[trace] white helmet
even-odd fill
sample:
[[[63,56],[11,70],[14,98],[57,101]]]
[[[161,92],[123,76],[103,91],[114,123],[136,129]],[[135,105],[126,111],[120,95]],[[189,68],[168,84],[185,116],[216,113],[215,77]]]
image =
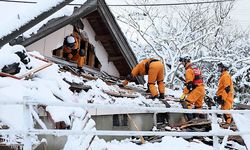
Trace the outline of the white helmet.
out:
[[[229,62],[223,61],[221,62],[220,62],[216,65],[219,65],[217,66],[222,68],[229,69],[231,66],[231,64],[227,63]]]
[[[185,54],[179,58],[179,61],[182,62],[186,62],[191,60],[191,56],[187,54]]]
[[[66,42],[70,44],[75,43],[75,38],[72,36],[68,36],[66,40],[68,41]]]

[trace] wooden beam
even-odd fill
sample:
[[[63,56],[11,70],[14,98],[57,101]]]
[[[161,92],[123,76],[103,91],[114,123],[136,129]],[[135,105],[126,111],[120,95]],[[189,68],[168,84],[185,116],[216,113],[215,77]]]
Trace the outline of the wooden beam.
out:
[[[21,43],[17,43],[24,46],[26,46],[25,47],[37,41],[55,31],[75,21],[76,19],[83,18],[87,15],[93,12],[97,9],[97,0],[90,0],[92,1],[88,1],[78,9],[70,16],[63,17],[63,18],[57,21],[52,24],[51,24],[46,27],[41,31],[39,31],[39,33],[27,39],[25,39],[25,41]],[[0,47],[2,41],[0,39]],[[17,36],[21,34],[21,33],[17,35],[15,36]],[[12,37],[11,39],[13,39]]]
[[[115,57],[108,57],[108,61],[110,62],[111,61],[115,61],[120,60],[125,58],[122,56],[117,56]]]
[[[103,90],[103,92],[111,96],[118,97],[122,97],[133,98],[137,98],[138,96],[139,95],[135,95],[126,93],[115,92],[113,91]]]
[[[235,109],[240,110],[246,110],[244,109],[250,110],[250,105],[244,104],[238,104]]]
[[[105,35],[96,35],[95,38],[96,41],[107,41],[112,40],[112,39],[111,35],[107,34]]]
[[[9,73],[0,72],[0,76],[3,77],[9,77],[20,80],[21,79],[23,79],[14,75],[8,74]]]
[[[0,38],[0,47],[1,47],[12,40],[13,39],[20,35],[21,34],[28,30],[32,27],[36,25],[40,22],[47,18],[48,17],[62,8],[66,5],[73,1],[74,0],[65,0],[53,7],[52,7],[46,11],[40,14],[36,17],[32,19],[28,22],[23,25],[22,25],[17,29],[11,33]]]
[[[52,65],[52,63],[46,63],[48,64],[43,64],[43,65],[37,68],[35,68],[20,76],[18,77],[22,79],[23,78],[33,75],[33,74],[42,70]]]

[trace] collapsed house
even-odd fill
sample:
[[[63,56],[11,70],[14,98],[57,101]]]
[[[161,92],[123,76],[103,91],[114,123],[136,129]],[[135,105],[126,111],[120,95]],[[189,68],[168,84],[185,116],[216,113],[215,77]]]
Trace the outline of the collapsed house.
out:
[[[136,58],[114,18],[104,1],[100,0],[89,0],[84,5],[79,8],[76,8],[74,12],[71,16],[66,16],[52,19],[41,27],[36,33],[31,35],[29,38],[21,37],[12,40],[10,44],[14,45],[19,44],[24,46],[27,51],[37,51],[46,58],[33,57],[49,63],[56,63],[61,64],[60,69],[63,72],[71,72],[71,74],[77,75],[74,67],[76,66],[75,62],[68,62],[62,59],[61,55],[63,40],[66,36],[72,33],[74,26],[80,27],[85,38],[85,46],[87,53],[87,60],[84,68],[88,74],[81,75],[84,82],[76,83],[74,81],[65,79],[64,81],[70,85],[69,89],[75,93],[79,93],[83,91],[88,92],[91,88],[83,84],[86,82],[101,79],[112,87],[118,88],[114,91],[99,89],[108,96],[106,98],[109,103],[114,103],[120,100],[116,98],[130,98],[133,100],[139,97],[144,100],[137,105],[152,107],[156,106],[165,107],[165,105],[160,101],[146,100],[144,96],[146,95],[144,87],[137,89],[133,88],[125,89],[118,87],[116,83],[125,76],[137,63]],[[137,111],[122,111],[120,110],[112,111],[105,109],[90,109],[79,117],[84,124],[83,130],[84,129],[121,130],[142,130],[146,131],[150,130],[155,126],[166,123],[173,127],[179,126],[184,121],[183,114],[160,114]],[[51,129],[68,129],[72,128],[65,120],[55,120],[50,113],[46,110],[46,106],[41,106],[37,112],[39,116],[45,123],[38,123],[37,128],[42,128],[45,126]],[[54,149],[64,145],[66,142],[66,137],[59,138],[54,136],[44,136],[48,142],[49,148]],[[85,128],[87,125],[90,118],[95,120],[95,127],[91,123],[90,128]],[[92,97],[92,99],[87,99],[87,103],[94,103],[97,98]],[[143,84],[144,80],[142,78],[138,77],[136,81],[138,83]],[[118,137],[103,137],[108,140],[119,139]],[[88,148],[94,137],[93,136],[86,139],[89,143]],[[54,93],[53,93],[58,100],[65,101],[64,99]],[[210,122],[206,122],[202,124],[199,124],[200,126],[210,124]],[[177,101],[170,105],[175,105],[179,101],[175,99]]]
[[[90,0],[83,4],[80,8],[76,8],[71,16],[66,16],[58,18],[54,18],[49,21],[40,28],[37,33],[32,35],[28,38],[18,38],[9,42],[12,44],[18,44],[22,45],[29,51],[37,51],[48,59],[56,61],[56,60],[60,61],[63,42],[64,38],[68,35],[72,34],[73,30],[73,26],[77,26],[78,28],[82,30],[85,38],[85,48],[87,52],[87,60],[84,68],[90,68],[93,70],[97,70],[119,78],[126,76],[133,67],[137,64],[137,60],[126,39],[120,29],[108,7],[104,1],[98,0],[90,1]],[[138,83],[144,83],[144,80],[141,78],[137,78]]]

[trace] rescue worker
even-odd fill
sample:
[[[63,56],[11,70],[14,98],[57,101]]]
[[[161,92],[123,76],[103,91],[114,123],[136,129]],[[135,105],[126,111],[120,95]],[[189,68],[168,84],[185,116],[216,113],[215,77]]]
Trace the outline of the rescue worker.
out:
[[[191,63],[191,57],[187,55],[186,56],[180,57],[179,61],[184,65],[186,71],[185,74],[185,86],[183,90],[183,93],[180,99],[181,99],[181,103],[184,109],[192,109],[193,107],[196,109],[201,109],[202,107],[205,95],[205,89],[204,87],[202,74],[199,68],[198,68]],[[197,117],[197,114],[186,114],[188,120],[191,120],[195,118],[193,117]],[[202,114],[198,115],[202,118],[205,116]]]
[[[214,96],[214,101],[221,105],[221,109],[224,110],[228,110],[232,108],[233,103],[234,91],[233,82],[229,73],[228,74],[228,70],[230,66],[231,65],[225,62],[222,62],[218,64],[218,68],[221,73],[219,80],[218,88],[216,94],[215,98]],[[232,116],[229,114],[223,114],[224,118],[227,124],[230,124],[232,121]]]
[[[84,72],[83,70],[83,66],[85,63],[85,52],[83,48],[82,49],[80,42],[81,44],[81,38],[79,34],[81,34],[74,29],[73,34],[70,35],[65,37],[63,44],[63,58],[65,58],[67,60],[77,61],[77,66],[79,74],[80,72]]]
[[[158,95],[160,99],[164,99],[165,87],[165,85],[163,81],[164,79],[164,67],[163,63],[159,60],[151,58],[148,58],[141,61],[141,62],[134,67],[129,75],[128,74],[126,78],[123,82],[123,84],[125,87],[128,83],[130,81],[137,76],[146,75],[148,75],[148,85],[151,96],[150,98],[158,98]],[[158,92],[155,84],[155,83],[157,80],[158,90]],[[159,90],[159,95],[158,93]]]

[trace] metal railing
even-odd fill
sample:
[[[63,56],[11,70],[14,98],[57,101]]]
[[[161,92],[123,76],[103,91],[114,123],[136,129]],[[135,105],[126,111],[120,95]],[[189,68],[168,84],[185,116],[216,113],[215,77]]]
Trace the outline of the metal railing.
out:
[[[0,105],[24,105],[24,120],[27,124],[25,130],[11,130],[13,129],[0,130],[0,135],[7,135],[15,133],[16,134],[25,134],[24,141],[24,145],[23,150],[31,150],[32,148],[31,135],[54,135],[58,136],[67,135],[65,136],[72,135],[80,135],[87,134],[103,136],[105,135],[108,136],[179,136],[183,137],[198,136],[213,136],[213,145],[214,149],[221,149],[219,144],[219,140],[218,136],[223,136],[227,138],[230,135],[250,135],[250,131],[236,131],[221,129],[217,121],[217,114],[241,114],[250,113],[250,110],[208,110],[186,109],[175,108],[153,107],[149,107],[133,106],[135,107],[127,106],[108,105],[94,104],[85,104],[62,102],[37,102],[29,97],[24,97],[22,102],[18,101],[14,102],[15,101],[0,101]],[[75,107],[79,107],[86,110],[91,109],[116,109],[123,110],[140,111],[143,113],[191,113],[212,114],[211,125],[212,129],[208,132],[187,132],[153,131],[117,131],[107,130],[85,131],[62,130],[48,129],[34,129],[30,123],[32,120],[32,113],[31,108],[38,105],[55,106]]]

